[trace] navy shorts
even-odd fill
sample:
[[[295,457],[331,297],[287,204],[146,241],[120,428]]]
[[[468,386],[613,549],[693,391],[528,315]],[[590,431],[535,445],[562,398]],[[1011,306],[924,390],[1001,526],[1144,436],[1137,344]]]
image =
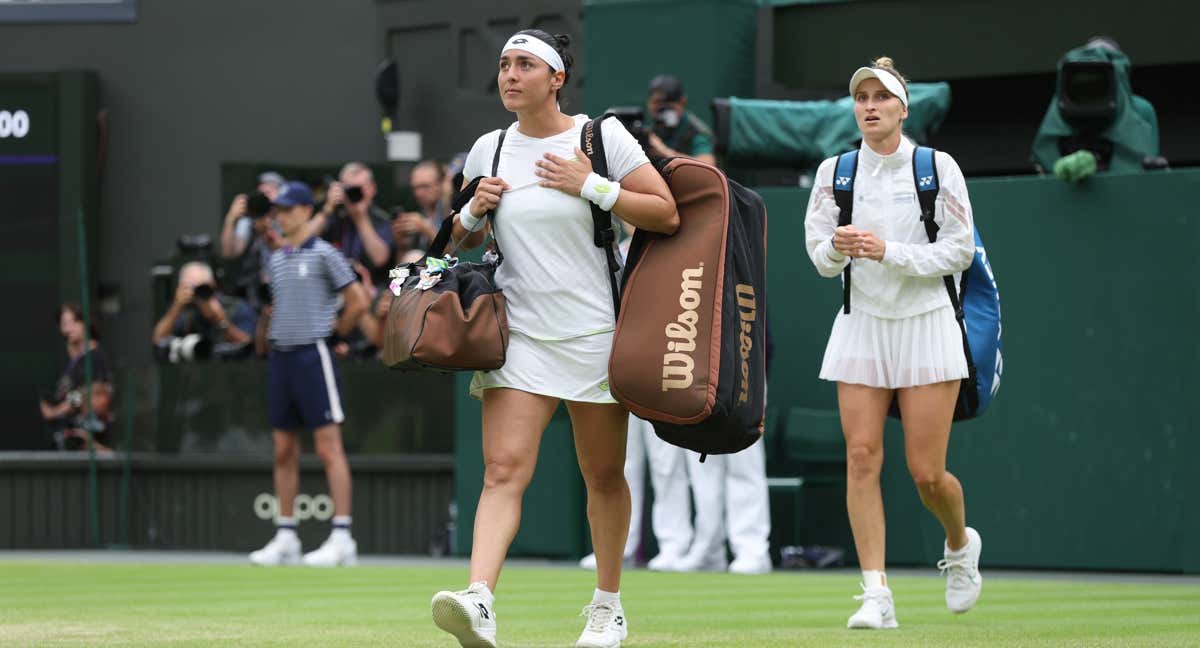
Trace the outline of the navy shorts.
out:
[[[342,406],[340,378],[328,349],[323,341],[312,344],[271,350],[269,358],[269,420],[272,428],[280,430],[296,430],[302,428],[317,428],[331,424],[341,424],[345,418]]]

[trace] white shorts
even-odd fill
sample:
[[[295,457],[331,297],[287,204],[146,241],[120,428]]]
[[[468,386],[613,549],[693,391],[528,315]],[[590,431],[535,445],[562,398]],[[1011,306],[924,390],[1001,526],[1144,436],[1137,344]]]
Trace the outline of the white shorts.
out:
[[[587,336],[553,341],[537,340],[517,331],[511,331],[504,366],[498,370],[475,373],[470,385],[470,395],[481,400],[483,390],[491,388],[510,388],[569,401],[595,403],[617,403],[609,392],[608,371],[613,335],[611,331]]]
[[[968,378],[968,369],[960,329],[951,307],[947,306],[923,314],[901,319],[878,318],[853,308],[848,316],[839,310],[831,331],[819,376],[824,380],[895,389]]]

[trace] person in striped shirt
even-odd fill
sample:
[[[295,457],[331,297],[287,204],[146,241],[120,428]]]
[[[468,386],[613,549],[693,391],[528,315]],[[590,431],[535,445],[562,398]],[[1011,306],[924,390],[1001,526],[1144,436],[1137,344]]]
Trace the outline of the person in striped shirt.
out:
[[[344,420],[339,378],[325,341],[335,329],[340,336],[350,334],[368,305],[365,292],[347,260],[330,244],[308,233],[306,226],[313,213],[311,189],[299,182],[286,183],[275,199],[276,219],[287,244],[270,255],[270,275],[274,306],[268,334],[271,346],[269,365],[269,417],[273,432],[275,452],[274,480],[278,505],[276,534],[264,548],[249,555],[253,563],[266,566],[301,562],[301,548],[292,509],[299,482],[298,462],[301,448],[297,433],[300,428],[313,428],[316,451],[325,468],[334,507],[333,532],[319,549],[303,555],[303,563],[312,566],[354,565],[357,557],[357,546],[350,533],[351,478],[341,439],[340,425]],[[344,307],[338,316],[338,293],[344,297]]]

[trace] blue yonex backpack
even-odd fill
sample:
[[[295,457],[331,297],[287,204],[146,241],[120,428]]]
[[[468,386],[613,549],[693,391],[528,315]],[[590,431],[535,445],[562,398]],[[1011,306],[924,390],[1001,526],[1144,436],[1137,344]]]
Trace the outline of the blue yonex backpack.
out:
[[[994,275],[977,227],[974,227],[975,253],[971,266],[960,277],[957,290],[954,277],[946,275],[944,281],[962,333],[964,349],[970,376],[963,380],[953,420],[971,419],[982,415],[998,391],[1003,367],[999,294]],[[922,213],[921,218],[931,243],[936,241],[939,227],[934,220],[935,202],[939,188],[934,148],[916,147],[913,156],[914,181]],[[853,188],[858,164],[858,150],[838,156],[833,184],[834,196],[840,211],[838,226],[851,224],[853,205]],[[843,306],[845,314],[850,312],[850,283],[851,269],[848,264],[843,275]],[[893,402],[890,414],[899,418],[898,406]]]

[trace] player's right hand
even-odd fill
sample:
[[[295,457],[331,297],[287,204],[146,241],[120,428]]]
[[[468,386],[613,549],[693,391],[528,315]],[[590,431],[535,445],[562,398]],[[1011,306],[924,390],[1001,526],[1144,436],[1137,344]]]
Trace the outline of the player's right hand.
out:
[[[497,207],[502,193],[511,187],[502,179],[497,177],[490,177],[480,180],[471,203],[471,212],[473,216],[480,218]]]

